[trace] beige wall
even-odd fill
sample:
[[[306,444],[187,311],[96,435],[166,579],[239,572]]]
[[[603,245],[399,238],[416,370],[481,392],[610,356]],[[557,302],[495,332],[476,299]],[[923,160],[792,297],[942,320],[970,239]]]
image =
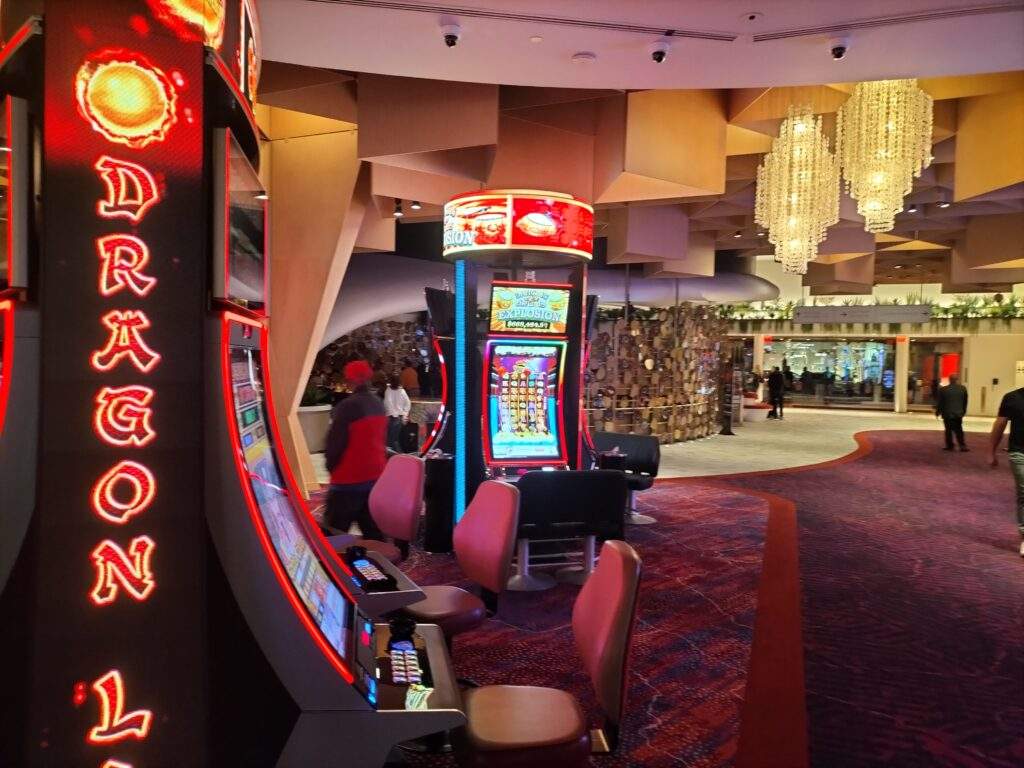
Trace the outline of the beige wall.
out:
[[[1024,359],[1024,334],[995,334],[966,337],[964,344],[964,379],[969,392],[969,415],[995,416],[1002,396],[1016,388],[1016,362]],[[993,379],[998,379],[998,384],[993,384]]]
[[[368,199],[368,173],[361,173],[355,131],[311,116],[306,135],[294,130],[295,113],[286,114],[288,129],[284,138],[275,139],[274,124],[280,110],[271,109],[264,129],[271,137],[268,151],[272,170],[270,182],[271,260],[270,321],[271,380],[284,449],[300,485],[309,490],[319,488],[297,412],[307,377],[334,304],[362,223]]]

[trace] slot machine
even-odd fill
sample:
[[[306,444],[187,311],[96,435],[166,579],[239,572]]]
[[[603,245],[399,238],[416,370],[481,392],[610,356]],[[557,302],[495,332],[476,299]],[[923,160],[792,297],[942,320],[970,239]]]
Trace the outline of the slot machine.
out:
[[[493,281],[491,287],[489,331],[484,343],[482,390],[484,458],[490,477],[514,477],[525,470],[538,468],[565,469],[568,465],[565,420],[567,416],[565,399],[566,361],[568,350],[567,322],[572,286],[568,284]],[[568,407],[568,418],[577,418],[576,409]]]
[[[214,243],[224,243],[223,273],[214,279],[215,309],[207,322],[207,368],[218,373],[221,385],[207,388],[206,456],[206,507],[211,536],[232,592],[253,636],[300,713],[277,764],[381,766],[394,743],[450,729],[464,723],[460,696],[441,630],[437,626],[375,622],[377,616],[423,598],[423,593],[389,563],[368,553],[354,560],[338,557],[308,511],[281,449],[268,373],[269,361],[266,294],[265,195],[255,172],[227,129],[214,135],[215,167],[224,168],[224,182],[215,182],[214,198],[223,209],[214,213]],[[382,592],[374,582],[387,582]]]

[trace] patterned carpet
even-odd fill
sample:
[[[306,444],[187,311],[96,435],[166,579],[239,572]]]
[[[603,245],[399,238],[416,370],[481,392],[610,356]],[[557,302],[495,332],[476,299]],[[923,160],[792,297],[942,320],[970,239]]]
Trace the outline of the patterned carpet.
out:
[[[1016,552],[1019,541],[1012,519],[1012,482],[1004,461],[999,472],[985,466],[982,436],[968,435],[973,454],[941,452],[941,433],[909,432],[870,432],[871,452],[851,462],[805,471],[726,479],[730,486],[769,492],[794,500],[797,508],[803,599],[803,630],[811,760],[814,767],[895,766],[1018,767],[1024,765],[1024,566]]]
[[[616,757],[593,758],[593,765],[653,768],[729,766],[735,754],[760,573],[767,504],[754,496],[692,486],[660,485],[640,496],[640,510],[659,516],[658,526],[629,527],[626,535],[643,556],[644,566],[623,742]],[[570,628],[571,605],[579,587],[560,585],[542,593],[504,593],[497,616],[479,630],[456,638],[453,656],[458,674],[484,684],[513,684],[551,686],[574,692],[587,712],[597,713],[591,685],[579,665]],[[460,575],[452,557],[415,552],[402,568],[420,584],[459,583]],[[447,766],[455,764],[444,757],[415,758],[416,766]]]

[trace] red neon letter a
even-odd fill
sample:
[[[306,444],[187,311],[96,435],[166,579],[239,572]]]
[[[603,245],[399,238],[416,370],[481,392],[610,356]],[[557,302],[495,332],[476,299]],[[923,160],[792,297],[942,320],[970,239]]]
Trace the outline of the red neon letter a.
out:
[[[151,173],[141,165],[103,155],[99,158],[94,166],[106,188],[106,199],[97,202],[97,213],[104,218],[124,217],[137,224],[152,205],[159,201],[160,195],[157,185]]]
[[[132,235],[114,234],[100,237],[96,239],[97,250],[101,263],[99,285],[99,291],[104,296],[110,296],[127,287],[136,295],[142,297],[147,295],[156,284],[157,279],[141,272],[148,263],[150,257],[148,248],[142,240]]]
[[[118,742],[130,738],[141,740],[147,738],[152,722],[152,712],[148,710],[138,710],[125,714],[125,692],[121,673],[117,670],[112,670],[93,682],[92,687],[100,700],[100,723],[89,731],[87,739],[91,744],[102,744]]]
[[[148,372],[159,362],[160,356],[146,345],[141,336],[141,331],[150,328],[150,323],[144,312],[136,310],[114,310],[103,316],[102,322],[110,331],[109,339],[104,349],[94,352],[91,358],[93,366],[99,371],[107,371],[114,367],[122,358],[129,357],[139,371]]]
[[[96,582],[90,596],[96,605],[105,605],[114,602],[122,588],[134,599],[141,602],[147,599],[156,585],[150,567],[150,561],[155,544],[148,536],[135,537],[130,543],[128,555],[121,547],[109,540],[102,541],[93,551],[92,556],[96,572]]]

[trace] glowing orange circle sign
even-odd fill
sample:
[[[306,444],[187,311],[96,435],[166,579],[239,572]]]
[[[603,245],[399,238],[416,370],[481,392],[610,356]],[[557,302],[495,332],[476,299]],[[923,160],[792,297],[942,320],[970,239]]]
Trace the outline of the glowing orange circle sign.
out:
[[[110,141],[123,144],[133,148],[142,148],[151,143],[162,141],[176,120],[176,91],[170,79],[141,55],[121,50],[109,50],[92,57],[79,68],[75,80],[75,93],[80,112],[98,132]]]

